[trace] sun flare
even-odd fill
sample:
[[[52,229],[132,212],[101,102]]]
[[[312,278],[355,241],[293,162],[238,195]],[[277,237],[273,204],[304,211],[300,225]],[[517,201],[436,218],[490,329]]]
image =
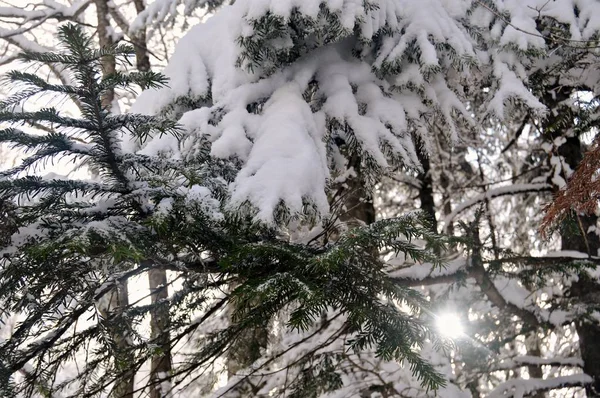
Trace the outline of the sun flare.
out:
[[[436,321],[436,326],[439,332],[446,337],[453,339],[461,338],[464,334],[464,330],[463,325],[460,318],[457,314],[451,313],[441,315],[437,316]]]

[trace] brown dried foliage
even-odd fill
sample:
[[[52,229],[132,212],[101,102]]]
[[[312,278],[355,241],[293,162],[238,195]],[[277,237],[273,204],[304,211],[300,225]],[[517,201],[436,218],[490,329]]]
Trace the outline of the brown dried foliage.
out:
[[[600,199],[600,136],[596,136],[591,148],[586,152],[583,159],[567,183],[566,187],[556,192],[553,201],[544,208],[545,214],[540,229],[542,233],[547,232],[549,228],[561,221],[572,212],[579,214],[591,215],[595,213],[598,208],[598,203]]]

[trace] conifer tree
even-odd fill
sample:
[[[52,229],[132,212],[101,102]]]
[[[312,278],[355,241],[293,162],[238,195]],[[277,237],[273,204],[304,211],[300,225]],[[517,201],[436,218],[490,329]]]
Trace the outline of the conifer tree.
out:
[[[483,125],[483,131],[473,134],[462,131],[470,159],[443,142],[437,145],[430,160],[430,175],[436,192],[445,192],[443,200],[435,198],[433,212],[448,230],[478,238],[484,270],[474,267],[475,253],[455,267],[455,272],[441,276],[435,272],[422,280],[433,297],[451,297],[469,332],[453,360],[460,385],[469,387],[473,395],[516,396],[522,393],[538,397],[563,387],[574,387],[553,394],[581,394],[584,386],[588,396],[597,396],[599,375],[598,344],[597,300],[591,292],[597,291],[597,221],[594,214],[571,213],[556,235],[541,236],[536,233],[544,206],[551,200],[551,192],[558,192],[558,201],[552,209],[556,215],[566,215],[591,196],[583,188],[594,188],[587,177],[574,182],[573,189],[563,193],[559,191],[582,158],[585,140],[597,133],[597,99],[600,81],[594,65],[597,61],[598,4],[594,2],[557,1],[544,4],[524,1],[518,3],[531,8],[528,13],[521,14],[506,3],[486,2],[492,11],[503,10],[515,18],[531,18],[529,34],[536,39],[537,54],[518,51],[515,56],[527,61],[525,70],[531,91],[548,110],[542,115],[532,114],[528,109],[518,109],[505,119],[489,118]],[[423,187],[422,180],[415,185],[406,174],[394,177],[407,188],[395,190],[412,197]],[[485,105],[485,92],[476,91],[470,95],[470,104],[476,115]],[[393,207],[385,204],[386,212],[402,211],[405,205],[394,196]],[[477,228],[466,224],[468,233],[459,225],[465,219],[476,220]],[[580,173],[597,172],[597,166],[590,162]],[[398,275],[414,275],[415,270],[408,269]]]
[[[239,171],[231,186],[232,205],[246,207],[257,219],[285,226],[292,237],[301,240],[314,233],[325,241],[335,242],[337,230],[351,227],[340,214],[360,207],[371,198],[373,189],[384,174],[400,171],[413,186],[433,226],[444,214],[444,228],[467,236],[471,249],[456,258],[449,273],[393,259],[398,284],[442,284],[441,289],[425,289],[431,299],[442,303],[459,289],[465,318],[472,307],[478,318],[477,338],[490,345],[499,362],[490,362],[489,352],[472,349],[475,366],[456,358],[454,365],[465,370],[459,383],[476,394],[494,389],[497,394],[539,393],[560,387],[589,385],[591,377],[580,374],[541,379],[542,363],[552,363],[548,357],[509,362],[523,347],[519,339],[526,339],[529,353],[541,356],[538,343],[551,335],[572,336],[569,321],[589,317],[596,305],[574,300],[587,315],[566,310],[569,290],[543,298],[558,280],[568,287],[574,274],[584,275],[595,268],[596,259],[537,257],[529,252],[542,246],[539,242],[531,243],[531,226],[522,220],[535,220],[536,206],[552,188],[550,181],[565,170],[553,174],[545,163],[557,166],[564,162],[543,150],[543,134],[549,134],[554,116],[559,123],[561,140],[573,135],[569,125],[585,130],[592,126],[579,115],[582,108],[568,103],[580,88],[597,94],[597,74],[592,67],[597,44],[600,9],[597,2],[573,0],[478,1],[346,0],[247,0],[221,9],[215,16],[183,37],[165,73],[173,79],[170,87],[144,93],[134,108],[180,121],[184,127],[184,146],[167,148],[158,137],[140,151],[154,154],[157,149],[183,157],[193,156],[209,142],[212,158],[233,161]],[[370,357],[350,358],[341,354],[343,366],[352,370],[340,388],[341,394],[395,393],[411,386],[409,376],[374,380],[379,368],[403,372],[389,363],[372,361]],[[530,370],[531,383],[494,374],[495,366]],[[399,194],[386,212],[397,214],[415,203]],[[558,358],[555,376],[575,363],[572,358]],[[504,197],[503,205],[524,204],[510,215],[494,200]],[[265,393],[283,381],[272,376],[260,392]],[[309,233],[314,214],[324,216],[325,222]],[[494,188],[491,177],[519,184]],[[443,209],[436,209],[437,191],[445,195]],[[522,135],[530,146],[525,149],[514,145]],[[468,213],[476,220],[462,224],[458,217]],[[479,384],[481,367],[487,369],[490,376]],[[295,379],[308,385],[311,372]],[[592,359],[585,368],[595,378]],[[441,390],[440,395],[457,393]]]
[[[287,348],[295,351],[297,362],[282,361],[283,352],[257,362],[248,374],[238,373],[237,381],[244,381],[262,371],[296,374],[293,384],[280,383],[274,386],[281,395],[312,396],[341,388],[344,372],[336,357],[301,345],[324,329],[334,327],[332,338],[342,333],[351,338],[341,347],[357,355],[368,350],[386,360],[405,361],[424,388],[432,390],[444,385],[444,378],[421,355],[419,347],[444,344],[431,330],[426,318],[419,315],[430,304],[416,292],[398,285],[386,276],[377,251],[382,248],[437,265],[444,242],[414,215],[384,220],[343,233],[334,243],[289,241],[277,225],[262,222],[235,208],[226,185],[237,178],[237,162],[209,157],[208,143],[196,142],[195,154],[181,158],[124,151],[120,136],[125,133],[134,144],[142,147],[149,137],[163,137],[164,143],[178,148],[182,131],[172,119],[136,114],[111,115],[102,95],[115,89],[164,87],[164,76],[150,71],[100,73],[104,56],[126,63],[134,48],[117,44],[95,50],[89,37],[76,25],[61,26],[59,37],[63,52],[21,54],[22,62],[52,64],[70,74],[73,85],[54,85],[32,73],[14,70],[6,77],[16,90],[0,103],[0,121],[11,126],[0,131],[0,141],[25,151],[27,155],[17,166],[1,172],[0,189],[3,217],[11,220],[2,231],[0,270],[0,315],[17,314],[22,318],[8,339],[0,342],[0,393],[4,396],[99,396],[109,391],[113,397],[134,396],[150,389],[159,390],[161,397],[179,393],[208,371],[249,331],[281,322],[300,339]],[[185,282],[169,296],[145,305],[128,302],[104,314],[98,310],[113,290],[123,288],[125,280],[158,268],[172,270]],[[196,343],[169,373],[131,385],[132,378],[148,360],[161,354],[156,347],[177,345],[194,336]],[[70,160],[81,169],[93,170],[93,178],[78,178],[43,172],[57,160]],[[81,104],[80,116],[67,116],[55,107],[28,110],[49,94],[51,103],[61,104],[61,97],[72,97]],[[139,324],[158,307],[169,309],[169,327],[147,335]],[[235,310],[227,323],[223,320],[224,308],[231,302]],[[243,394],[233,383],[224,394]],[[341,341],[328,339],[320,342],[321,349]],[[38,132],[26,131],[36,125]]]

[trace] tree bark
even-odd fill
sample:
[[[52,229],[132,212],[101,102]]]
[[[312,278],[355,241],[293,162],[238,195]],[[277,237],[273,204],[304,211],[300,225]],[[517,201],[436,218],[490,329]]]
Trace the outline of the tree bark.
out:
[[[546,92],[548,93],[544,98],[544,102],[551,110],[543,125],[545,133],[553,140],[560,137],[566,138],[566,142],[558,148],[558,155],[562,157],[572,170],[575,170],[583,158],[584,152],[579,137],[575,136],[569,137],[564,133],[564,123],[565,113],[575,123],[576,116],[570,108],[558,105],[571,96],[575,89],[567,86],[556,87]],[[579,339],[579,347],[582,359],[584,363],[583,371],[593,378],[593,383],[585,386],[587,397],[600,397],[600,326],[597,321],[586,319],[579,319],[575,324]],[[591,256],[597,256],[600,248],[600,240],[597,233],[589,228],[596,227],[598,218],[594,216],[582,216],[578,215],[566,218],[560,225],[561,245],[561,250],[573,250],[586,253]],[[600,285],[594,281],[585,273],[580,273],[577,281],[572,284],[570,290],[570,296],[580,302],[594,306],[600,305]],[[567,181],[567,176],[563,174],[562,177]],[[555,191],[559,191],[560,187],[555,187]]]
[[[430,227],[433,232],[437,232],[438,226],[435,211],[435,203],[433,193],[433,181],[429,157],[420,150],[418,150],[417,154],[423,170],[418,174],[418,178],[421,183],[419,191],[420,206],[421,210],[425,213],[430,224]]]
[[[343,202],[340,211],[339,218],[349,229],[360,226],[372,224],[376,219],[376,213],[373,201],[372,192],[364,185],[361,173],[360,159],[357,157],[351,157],[347,166],[355,171],[355,175],[347,179],[337,190],[342,194]],[[386,397],[391,396],[393,388],[390,384],[380,384],[374,383],[367,386],[359,391],[361,397],[372,397],[376,391],[379,396]],[[334,239],[340,238],[337,234]],[[376,252],[376,248],[371,249]]]
[[[163,269],[151,268],[148,273],[151,303],[154,306],[150,312],[151,334],[151,340],[157,347],[157,353],[151,357],[150,390],[150,398],[162,398],[167,396],[171,393],[170,388],[170,380],[172,368],[170,340],[170,336],[168,330],[170,322],[169,308],[168,303],[164,302],[168,297],[167,278],[166,273]]]
[[[170,380],[172,368],[172,359],[169,333],[168,328],[170,321],[169,307],[159,303],[168,297],[167,277],[165,269],[150,268],[148,273],[151,304],[155,307],[150,311],[151,339],[157,347],[157,353],[151,357],[150,388],[150,398],[161,398],[168,395],[171,391],[164,391]],[[95,0],[98,18],[98,31],[99,43],[101,47],[113,45],[114,41],[109,34],[109,17],[111,13],[111,6],[107,0]],[[136,68],[142,72],[150,71],[151,66],[147,46],[146,28],[139,30],[132,39],[136,58]],[[108,56],[102,60],[103,75],[107,75],[116,72],[116,62],[114,57]],[[114,90],[110,90],[102,99],[102,103],[105,108],[111,109],[116,98]],[[138,14],[145,10],[144,0],[133,0],[134,5]],[[120,19],[118,13],[112,16],[123,24],[127,23]],[[122,29],[128,28],[123,25]]]
[[[150,70],[150,61],[148,53],[147,44],[146,28],[144,27],[139,30],[136,34],[133,41],[135,46],[136,64],[138,70],[144,72]],[[134,0],[134,4],[136,9],[137,14],[139,14],[145,10],[145,5],[143,0]]]
[[[128,295],[127,281],[125,280],[107,293],[108,299],[98,306],[99,311],[107,325],[108,334],[113,346],[115,362],[115,368],[122,373],[111,390],[111,398],[133,398],[134,384],[134,378],[135,374],[132,370],[128,369],[133,362],[133,356],[128,350],[128,343],[125,328],[116,327],[115,323],[110,319],[121,315],[129,304]]]
[[[168,286],[166,270],[152,267],[148,273],[150,296],[153,309],[150,313],[151,321],[151,338],[158,347],[158,353],[151,358],[150,391],[150,398],[161,398],[170,394],[170,391],[163,391],[170,382],[172,367],[172,358],[170,340],[168,330],[170,323],[169,305],[161,305],[160,302],[168,298]],[[151,67],[147,45],[146,27],[139,30],[132,39],[134,46],[136,61],[136,67],[138,71],[145,72],[150,71]],[[143,0],[133,0],[137,15],[145,10],[145,4]]]
[[[135,371],[126,369],[133,363],[133,358],[132,354],[128,353],[128,342],[123,328],[117,328],[109,322],[109,331],[110,337],[115,346],[115,367],[119,370],[123,369],[123,373],[114,386],[110,397],[117,398],[133,398]],[[106,308],[98,308],[105,320],[120,314],[129,306],[127,280],[125,280],[108,293],[109,299],[106,303]],[[97,18],[97,30],[99,45],[101,48],[114,45],[114,41],[109,33],[110,29],[109,14],[109,5],[107,0],[94,0]],[[103,77],[116,72],[116,60],[114,56],[107,55],[102,58],[101,62]],[[114,90],[108,90],[101,99],[103,108],[111,110],[115,96]]]
[[[356,176],[348,178],[341,187],[343,198],[343,207],[340,213],[340,220],[350,228],[362,225],[368,225],[374,222],[376,217],[372,193],[364,185],[361,178],[361,173],[360,160],[356,157],[351,159],[348,166],[354,169]]]
[[[240,371],[248,367],[261,357],[261,351],[267,347],[269,336],[269,331],[267,327],[258,327],[254,328],[246,328],[227,352],[226,365],[228,377],[231,378]],[[260,386],[254,385],[251,380],[248,378],[241,383],[236,388],[237,392],[243,396],[254,396],[260,390]],[[230,307],[229,314],[233,313],[234,308]],[[230,286],[230,289],[235,289],[235,286]]]
[[[536,357],[540,357],[542,356],[537,335],[534,334],[530,339],[529,344],[527,344],[527,355]],[[529,365],[528,367],[529,379],[543,379],[543,368],[539,365]],[[530,396],[533,398],[542,398],[546,397],[546,393],[543,391],[537,391]]]
[[[97,29],[99,44],[101,48],[113,45],[115,43],[109,33],[110,29],[109,18],[109,6],[107,0],[95,0],[94,2],[96,7],[97,15]],[[103,76],[111,74],[116,71],[116,61],[114,56],[107,55],[103,57],[101,62],[102,66]],[[102,105],[107,109],[111,109],[115,96],[114,90],[108,90],[102,98]]]

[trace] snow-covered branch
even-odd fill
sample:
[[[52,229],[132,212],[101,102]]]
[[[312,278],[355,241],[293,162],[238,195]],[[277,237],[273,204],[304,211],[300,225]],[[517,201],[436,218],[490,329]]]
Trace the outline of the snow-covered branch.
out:
[[[19,20],[22,24],[31,22],[31,21],[52,19],[77,21],[78,18],[94,0],[74,0],[71,4],[67,5],[60,4],[54,1],[46,1],[33,8],[24,8],[21,6],[8,6],[0,7],[0,18],[5,18]]]
[[[460,204],[448,215],[443,219],[444,225],[449,225],[459,214],[472,207],[491,199],[504,196],[527,193],[551,191],[553,187],[549,184],[543,183],[534,183],[532,184],[517,184],[505,186],[488,190],[488,191]]]
[[[568,387],[583,387],[593,381],[590,376],[583,374],[576,374],[574,375],[562,376],[545,379],[512,379],[502,383],[491,392],[488,396],[490,398],[504,398],[509,397],[518,398],[522,398],[527,395],[537,392],[541,392]]]
[[[501,361],[497,366],[494,366],[494,370],[515,369],[513,368],[532,365],[539,366],[568,367],[583,367],[583,361],[579,358],[563,358],[559,357],[543,358],[531,356],[519,356]]]

